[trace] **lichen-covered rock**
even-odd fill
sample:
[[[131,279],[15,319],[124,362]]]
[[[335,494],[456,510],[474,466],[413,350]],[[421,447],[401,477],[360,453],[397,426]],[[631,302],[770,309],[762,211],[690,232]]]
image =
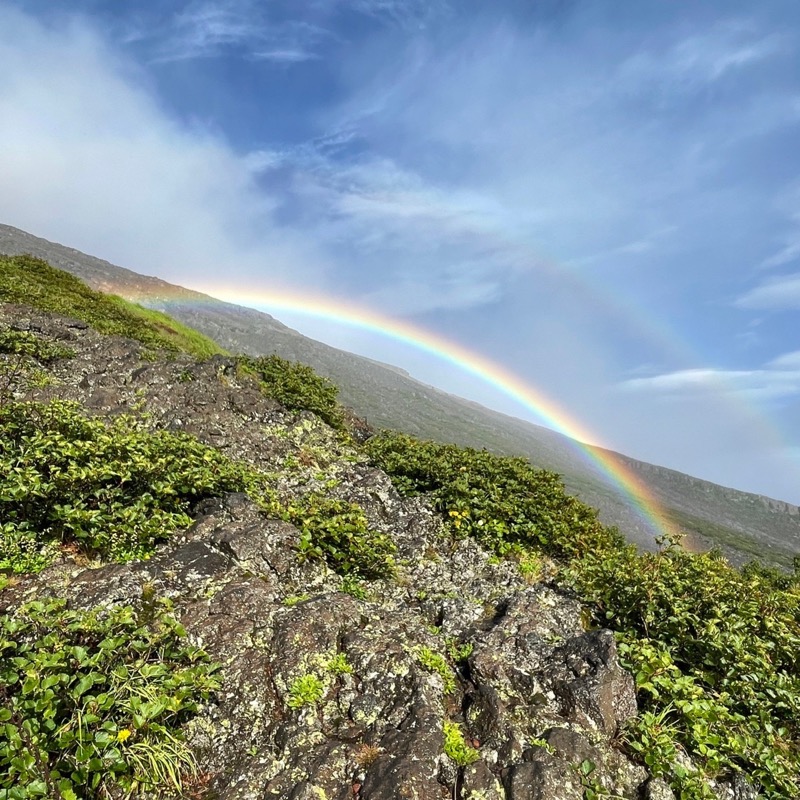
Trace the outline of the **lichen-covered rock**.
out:
[[[669,786],[663,780],[656,778],[651,778],[645,785],[643,791],[643,800],[675,800],[674,794]]]
[[[561,703],[561,711],[567,719],[585,726],[596,726],[609,735],[614,735],[622,723],[637,714],[637,707],[634,682],[631,676],[620,667],[617,657],[616,643],[613,634],[607,630],[596,630],[575,637],[556,648],[550,661],[550,680],[552,688]]]
[[[717,785],[713,787],[716,795],[722,800],[757,800],[759,793],[745,777],[741,775],[735,775],[731,779],[719,781]]]
[[[573,764],[540,748],[529,760],[512,766],[507,770],[505,781],[508,800],[582,800],[583,788],[578,772]]]
[[[504,788],[500,780],[491,771],[485,761],[481,760],[465,767],[461,783],[463,800],[503,800],[506,796]]]

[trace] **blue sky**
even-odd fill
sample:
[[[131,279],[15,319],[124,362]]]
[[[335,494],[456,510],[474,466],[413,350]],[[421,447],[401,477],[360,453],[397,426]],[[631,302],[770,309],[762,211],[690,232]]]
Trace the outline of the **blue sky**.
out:
[[[605,444],[630,455],[733,486],[800,503],[800,4],[793,0],[746,2],[575,0],[456,2],[441,0],[227,0],[128,3],[0,0],[0,221],[183,285],[263,292],[278,289],[344,298],[443,335],[502,365],[547,394]],[[378,337],[298,315],[275,315],[314,337],[403,366],[422,379],[522,417],[526,411],[500,394],[420,353]]]

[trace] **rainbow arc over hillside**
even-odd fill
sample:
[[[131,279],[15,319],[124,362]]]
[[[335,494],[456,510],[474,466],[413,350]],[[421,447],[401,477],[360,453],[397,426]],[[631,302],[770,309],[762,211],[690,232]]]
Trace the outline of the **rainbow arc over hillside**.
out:
[[[283,311],[305,315],[376,334],[427,353],[479,379],[513,400],[540,419],[544,425],[571,439],[577,451],[624,493],[654,536],[676,533],[676,529],[668,520],[653,494],[628,465],[618,458],[592,433],[538,389],[525,382],[506,368],[467,348],[419,326],[381,314],[369,309],[328,297],[282,291],[253,292],[214,286],[199,289],[214,299],[271,313]],[[158,301],[182,304],[203,302],[197,294],[190,298],[158,296]]]

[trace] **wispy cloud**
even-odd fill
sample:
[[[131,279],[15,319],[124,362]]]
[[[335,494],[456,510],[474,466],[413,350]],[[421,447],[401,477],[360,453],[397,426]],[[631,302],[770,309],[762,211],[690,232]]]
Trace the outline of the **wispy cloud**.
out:
[[[343,6],[348,6],[358,11],[375,17],[384,18],[406,27],[419,27],[431,19],[446,13],[450,10],[450,4],[445,0],[339,0]]]
[[[289,64],[301,62],[319,58],[319,55],[308,50],[283,48],[278,48],[274,49],[256,50],[250,54],[251,58]]]
[[[760,262],[759,267],[763,269],[770,269],[784,265],[800,259],[800,230],[791,238],[790,238],[782,248],[772,255]]]
[[[787,353],[777,357],[770,361],[767,366],[773,369],[784,369],[800,371],[800,350]]]
[[[178,60],[211,55],[226,47],[259,41],[260,37],[257,26],[252,18],[248,18],[245,7],[239,3],[230,3],[203,2],[192,4],[173,17],[170,31],[166,39],[162,44],[160,59],[165,60]]]
[[[767,402],[800,396],[800,351],[793,351],[774,358],[760,368],[747,370],[708,368],[699,368],[680,370],[644,377],[632,378],[621,383],[618,388],[628,391],[643,392],[662,396],[724,393],[740,395],[749,399]]]
[[[787,37],[773,32],[763,33],[750,20],[733,20],[722,21],[704,32],[672,40],[658,49],[644,49],[625,59],[620,66],[617,77],[623,87],[651,88],[656,85],[663,89],[670,88],[682,92],[703,87],[721,80],[730,74],[761,63],[784,51],[787,44]]]
[[[363,296],[361,301],[370,306],[389,310],[396,315],[413,315],[438,311],[444,308],[451,310],[464,310],[474,308],[498,300],[503,294],[500,284],[485,277],[469,275],[471,265],[456,265],[449,275],[436,276],[433,280],[421,278],[418,280],[399,278],[397,282]]]
[[[786,43],[786,37],[773,33],[761,37],[747,22],[735,22],[720,25],[704,35],[690,37],[676,44],[668,55],[668,67],[677,75],[707,83],[717,81],[729,73],[768,59],[780,51]]]
[[[160,61],[176,61],[212,57],[237,48],[247,57],[288,64],[301,62],[318,57],[317,49],[321,41],[330,35],[325,29],[304,19],[274,20],[269,16],[269,7],[247,0],[205,0],[191,4],[170,18],[165,29],[149,36],[157,42],[155,60]]]
[[[294,204],[302,209],[306,225],[313,225],[316,238],[334,249],[347,246],[347,258],[357,271],[379,262],[381,289],[354,288],[363,300],[397,314],[423,313],[439,309],[462,309],[487,304],[503,294],[508,274],[537,267],[536,258],[508,223],[514,216],[490,197],[461,188],[444,186],[415,170],[404,168],[393,159],[362,156],[343,160],[336,157],[341,148],[353,143],[352,137],[344,135],[323,138],[315,146],[307,145],[277,153],[261,152],[255,159],[268,183],[272,172],[291,175],[288,188]]]
[[[638,238],[589,255],[583,256],[577,259],[573,259],[569,262],[571,266],[582,266],[623,256],[638,257],[651,253],[664,246],[671,236],[679,230],[674,224],[660,227]]]
[[[734,303],[737,307],[748,309],[777,310],[800,309],[800,272],[769,279],[737,298]]]
[[[0,117],[0,186],[27,186],[29,191],[0,194],[0,220],[46,237],[71,244],[123,264],[182,283],[201,284],[220,280],[222,265],[235,264],[241,275],[258,276],[268,267],[273,283],[310,280],[326,286],[326,259],[310,238],[285,228],[275,219],[276,198],[258,184],[256,166],[219,138],[204,131],[179,125],[138,81],[136,73],[103,41],[96,30],[76,20],[66,32],[49,28],[0,5],[0,72],[15,79],[0,82],[0,105],[8,111]]]
[[[439,18],[450,9],[446,0],[320,0],[298,5],[290,17],[278,17],[269,3],[261,3],[254,0],[197,0],[169,18],[164,30],[157,29],[155,33],[145,28],[127,39],[152,39],[158,42],[156,61],[174,61],[211,57],[236,49],[251,58],[286,64],[292,64],[319,58],[320,44],[332,36],[331,27],[337,14],[344,10],[353,11],[402,29],[419,30],[431,20]]]
[[[781,247],[775,252],[760,262],[759,269],[771,269],[785,265],[800,259],[800,181],[794,181],[788,189],[780,193],[775,203],[778,213],[785,217],[788,230],[781,237]]]

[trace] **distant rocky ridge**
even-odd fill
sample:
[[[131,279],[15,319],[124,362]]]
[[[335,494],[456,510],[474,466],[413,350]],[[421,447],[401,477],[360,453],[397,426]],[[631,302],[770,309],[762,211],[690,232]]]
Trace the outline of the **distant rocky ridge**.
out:
[[[212,338],[230,351],[257,354],[273,353],[309,364],[339,385],[341,400],[374,425],[403,430],[419,436],[528,457],[532,463],[561,473],[569,489],[598,510],[605,523],[617,525],[628,538],[646,549],[653,546],[653,531],[632,507],[630,499],[595,469],[576,444],[558,433],[488,409],[421,383],[396,368],[322,344],[287,327],[268,314],[219,301],[153,277],[144,276],[65,246],[47,241],[10,226],[0,225],[0,254],[30,253],[78,276],[94,288],[113,293],[163,311]],[[796,505],[732,489],[615,453],[614,457],[638,475],[662,505],[668,518],[682,527],[695,547],[719,547],[737,564],[755,557],[787,566],[800,550],[800,509]]]

